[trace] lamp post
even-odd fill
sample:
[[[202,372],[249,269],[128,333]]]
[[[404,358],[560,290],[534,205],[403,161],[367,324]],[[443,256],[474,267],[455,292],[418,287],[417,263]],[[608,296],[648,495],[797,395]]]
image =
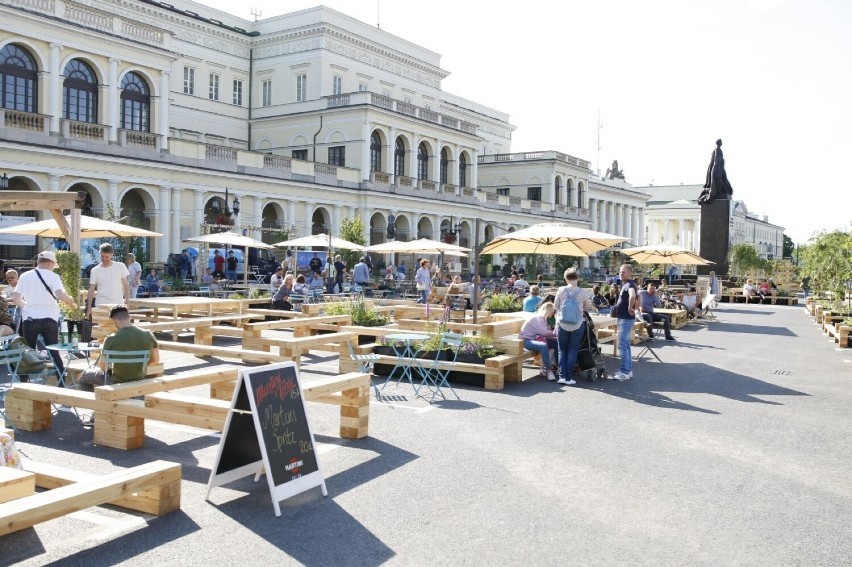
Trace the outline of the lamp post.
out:
[[[211,208],[217,216],[221,213],[226,217],[230,223],[232,215],[235,217],[240,213],[240,200],[235,196],[230,209],[228,205],[229,194],[229,190],[226,186],[225,191],[225,210],[222,212],[218,199],[214,199],[211,203]]]
[[[0,179],[0,190],[7,190],[9,186],[9,180],[8,176],[4,171],[4,173]]]

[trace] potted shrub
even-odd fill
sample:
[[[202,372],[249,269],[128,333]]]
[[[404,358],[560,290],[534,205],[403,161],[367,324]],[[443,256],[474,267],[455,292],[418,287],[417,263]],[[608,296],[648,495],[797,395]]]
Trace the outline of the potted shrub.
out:
[[[335,302],[327,305],[324,310],[324,314],[329,315],[350,315],[352,318],[352,324],[356,326],[369,327],[379,327],[388,324],[388,318],[377,310],[373,305],[369,304],[361,297],[351,301]],[[375,336],[359,335],[358,340],[358,344],[368,344],[375,341]]]
[[[515,294],[503,293],[498,293],[490,296],[485,300],[484,308],[491,313],[499,313],[520,311],[522,307],[519,301],[519,297]]]
[[[84,301],[81,296],[81,288],[82,280],[80,256],[72,251],[56,251],[58,267],[57,271],[66,293],[72,297],[78,305],[77,309],[72,309],[63,302],[60,302],[60,311],[63,317],[68,323],[68,333],[76,332],[80,341],[87,342],[91,339],[92,322],[85,320]]]

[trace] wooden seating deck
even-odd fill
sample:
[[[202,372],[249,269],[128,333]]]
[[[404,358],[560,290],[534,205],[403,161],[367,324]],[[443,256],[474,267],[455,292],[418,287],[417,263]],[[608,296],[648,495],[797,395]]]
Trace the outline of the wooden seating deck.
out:
[[[246,349],[235,346],[214,346],[203,344],[168,341],[158,341],[160,350],[179,352],[190,354],[200,357],[234,358],[246,362],[268,363],[289,361],[290,357],[278,355],[269,351]]]
[[[0,536],[31,527],[39,523],[91,507],[107,503],[151,514],[162,515],[180,508],[181,490],[181,468],[180,464],[164,461],[156,461],[105,475],[94,475],[31,462],[27,463],[27,472],[0,466],[0,479],[11,474],[26,478],[34,485],[51,490],[16,498],[0,504]],[[0,495],[4,489],[0,482]]]

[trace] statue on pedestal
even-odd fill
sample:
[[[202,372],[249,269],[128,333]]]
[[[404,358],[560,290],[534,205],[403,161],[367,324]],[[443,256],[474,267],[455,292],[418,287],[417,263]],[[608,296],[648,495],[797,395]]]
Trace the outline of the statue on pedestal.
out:
[[[723,154],[721,148],[722,140],[718,139],[714,150],[711,157],[711,161],[708,167],[704,189],[697,200],[699,204],[711,203],[714,199],[729,200],[733,192],[731,185],[728,180],[725,170]]]
[[[613,160],[612,167],[607,169],[606,174],[606,178],[613,179],[625,179],[623,171],[619,170],[618,164],[617,160]]]

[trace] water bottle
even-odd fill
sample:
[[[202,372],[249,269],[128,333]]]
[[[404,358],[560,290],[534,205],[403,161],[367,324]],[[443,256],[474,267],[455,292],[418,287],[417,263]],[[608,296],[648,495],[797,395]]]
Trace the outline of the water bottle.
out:
[[[66,320],[62,320],[60,326],[60,343],[63,347],[68,344],[68,324]]]
[[[75,331],[71,333],[71,343],[72,349],[77,349],[78,347],[78,333]]]

